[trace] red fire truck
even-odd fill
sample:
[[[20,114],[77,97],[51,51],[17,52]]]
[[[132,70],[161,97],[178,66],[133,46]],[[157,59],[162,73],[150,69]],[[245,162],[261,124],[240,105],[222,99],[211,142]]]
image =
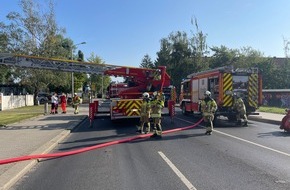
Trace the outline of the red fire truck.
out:
[[[166,72],[166,67],[163,66],[156,69],[143,68],[123,67],[119,67],[105,71],[104,74],[107,75],[120,77],[120,76],[125,78],[125,81],[121,83],[111,83],[107,90],[108,97],[111,101],[110,115],[112,120],[127,118],[136,118],[140,117],[140,109],[142,102],[142,94],[147,91],[151,96],[155,90],[164,94],[165,102],[166,107],[168,100],[175,100],[176,96],[175,89],[170,83],[170,76]],[[166,113],[166,110],[163,111]]]
[[[211,96],[217,102],[218,108],[215,116],[223,116],[227,117],[231,121],[236,121],[236,116],[232,108],[233,104],[233,93],[237,94],[243,99],[246,106],[247,115],[254,114],[257,108],[261,105],[262,101],[262,78],[258,68],[238,68],[234,69],[233,67],[221,67],[214,69],[188,75],[186,79],[181,82],[180,107],[183,114],[191,113],[196,114],[200,114],[200,102],[204,97],[204,92],[207,90],[211,92]]]
[[[154,91],[164,92],[165,102],[167,106],[167,101],[171,99],[175,101],[175,88],[170,85],[170,77],[166,72],[166,67],[164,66],[158,67],[157,69],[139,68],[121,66],[105,64],[99,64],[69,60],[65,60],[32,56],[4,53],[0,53],[0,65],[2,64],[11,66],[41,69],[45,69],[69,72],[76,72],[80,73],[104,75],[119,76],[126,78],[125,83],[112,83],[108,88],[108,97],[111,103],[110,110],[111,120],[126,118],[136,118],[140,117],[140,113],[139,113],[142,100],[142,93],[147,92],[152,95]],[[95,109],[96,113],[98,111],[96,107]],[[172,106],[169,110],[173,110]]]

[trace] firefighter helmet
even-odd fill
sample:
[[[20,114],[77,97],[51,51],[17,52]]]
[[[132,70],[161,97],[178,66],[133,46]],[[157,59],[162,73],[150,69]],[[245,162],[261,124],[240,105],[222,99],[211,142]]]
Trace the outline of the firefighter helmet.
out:
[[[145,92],[143,94],[143,98],[149,98],[149,93]]]
[[[204,95],[207,96],[211,96],[211,92],[209,91],[205,91]]]

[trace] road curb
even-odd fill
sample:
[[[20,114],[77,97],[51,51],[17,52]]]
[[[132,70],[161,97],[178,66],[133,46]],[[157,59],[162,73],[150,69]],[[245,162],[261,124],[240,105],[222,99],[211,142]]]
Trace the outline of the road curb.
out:
[[[272,124],[276,125],[280,125],[281,123],[281,121],[274,120],[262,118],[261,116],[248,116],[248,119],[251,120],[261,122]]]

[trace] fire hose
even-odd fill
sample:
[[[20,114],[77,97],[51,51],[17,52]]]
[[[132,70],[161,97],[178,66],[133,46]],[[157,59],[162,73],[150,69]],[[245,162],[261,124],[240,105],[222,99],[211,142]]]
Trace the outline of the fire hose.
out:
[[[147,138],[151,136],[151,134],[142,134],[134,137],[117,140],[108,142],[79,149],[71,151],[62,152],[56,153],[46,154],[30,155],[18,157],[11,158],[0,160],[0,165],[2,165],[17,162],[28,160],[38,159],[51,158],[61,157],[73,155],[101,148],[117,144],[133,141],[138,139]],[[163,134],[166,134],[181,131],[193,128],[199,125],[203,120],[203,118],[193,125],[187,126],[188,127],[179,128],[163,131]]]

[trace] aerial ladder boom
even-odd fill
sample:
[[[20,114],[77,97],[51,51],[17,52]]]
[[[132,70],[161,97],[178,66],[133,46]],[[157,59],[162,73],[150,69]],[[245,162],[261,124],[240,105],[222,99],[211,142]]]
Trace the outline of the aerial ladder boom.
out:
[[[111,69],[117,68],[120,66],[104,64],[99,64],[86,62],[82,62],[70,60],[55,59],[33,56],[20,55],[16,54],[4,53],[0,53],[0,65],[4,65],[18,67],[30,68],[39,69],[44,69],[61,71],[66,72],[74,72],[81,73],[94,74],[103,75],[105,71]]]

